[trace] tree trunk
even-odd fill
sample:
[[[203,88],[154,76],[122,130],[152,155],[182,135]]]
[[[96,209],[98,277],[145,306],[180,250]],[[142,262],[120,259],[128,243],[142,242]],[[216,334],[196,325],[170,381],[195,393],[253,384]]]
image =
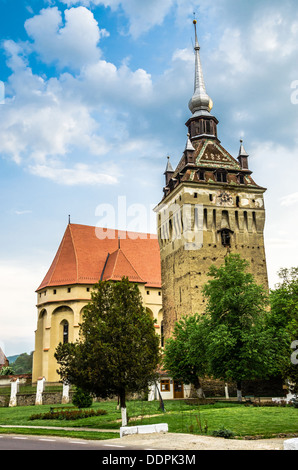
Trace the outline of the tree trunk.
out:
[[[237,398],[239,402],[242,402],[242,383],[243,382],[239,381],[237,383]]]
[[[205,396],[199,377],[194,385],[198,398],[205,398]]]
[[[119,395],[121,412],[122,422],[122,427],[127,426],[127,415],[125,390],[121,390],[120,394]]]

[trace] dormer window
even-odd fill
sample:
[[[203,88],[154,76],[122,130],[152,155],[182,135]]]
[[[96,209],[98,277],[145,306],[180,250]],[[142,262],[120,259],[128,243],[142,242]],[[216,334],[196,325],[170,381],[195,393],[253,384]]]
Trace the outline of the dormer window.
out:
[[[205,181],[205,171],[201,170],[197,172],[198,176],[198,179],[201,181]]]
[[[245,178],[243,174],[239,173],[238,176],[238,183],[242,185],[245,184]]]
[[[215,173],[217,183],[218,182],[223,183],[227,183],[227,174],[226,170],[217,170]]]

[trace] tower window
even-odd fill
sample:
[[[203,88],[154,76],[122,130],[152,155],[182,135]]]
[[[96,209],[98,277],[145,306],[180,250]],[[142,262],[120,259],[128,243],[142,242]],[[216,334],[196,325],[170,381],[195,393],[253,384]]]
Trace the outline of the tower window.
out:
[[[223,246],[227,247],[231,246],[231,236],[233,232],[227,229],[225,229],[220,231],[221,235],[221,239],[222,243]]]
[[[67,289],[68,294],[69,293],[71,292],[71,288],[69,286]]]
[[[210,121],[206,121],[206,133],[210,135],[211,133],[211,126]]]

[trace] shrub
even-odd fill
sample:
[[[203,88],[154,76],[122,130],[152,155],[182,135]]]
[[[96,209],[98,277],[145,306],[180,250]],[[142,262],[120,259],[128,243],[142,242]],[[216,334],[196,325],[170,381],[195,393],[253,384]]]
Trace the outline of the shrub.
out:
[[[107,411],[100,409],[95,411],[91,409],[87,410],[83,409],[75,410],[70,409],[66,410],[60,410],[54,411],[52,408],[49,412],[31,415],[29,419],[32,420],[42,419],[43,420],[53,419],[64,420],[74,420],[91,417],[95,416],[106,415]]]
[[[77,388],[74,393],[72,401],[73,404],[80,409],[85,408],[90,408],[92,405],[92,401],[93,403],[92,397],[89,392],[87,392],[81,389],[82,388]]]
[[[291,403],[294,408],[298,408],[298,398],[296,395],[291,401]]]
[[[215,437],[219,437],[227,439],[234,437],[234,433],[231,431],[223,427],[218,430],[213,431],[212,435]]]

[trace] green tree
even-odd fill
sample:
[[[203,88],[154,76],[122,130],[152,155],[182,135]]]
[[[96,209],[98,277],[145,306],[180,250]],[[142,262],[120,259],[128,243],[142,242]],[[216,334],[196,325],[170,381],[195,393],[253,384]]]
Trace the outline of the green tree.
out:
[[[167,370],[174,380],[181,380],[186,384],[192,384],[197,392],[198,397],[203,397],[204,393],[201,385],[200,380],[205,374],[207,370],[207,364],[205,340],[204,318],[198,315],[184,317],[181,321],[176,322],[173,333],[173,336],[166,341],[164,350],[163,361],[163,367]]]
[[[293,385],[291,390],[298,394],[298,367],[296,353],[292,351],[298,348],[296,341],[298,341],[298,268],[283,268],[278,273],[280,281],[270,293],[270,304],[271,308],[267,318],[267,327],[270,331],[273,340],[275,365],[277,369],[282,375],[284,379],[289,380]]]
[[[242,381],[269,377],[273,368],[272,364],[270,336],[265,328],[265,316],[268,303],[268,295],[263,287],[255,283],[253,275],[248,272],[249,263],[237,254],[231,254],[226,257],[223,265],[219,267],[211,266],[209,272],[210,279],[203,288],[203,292],[208,301],[205,320],[208,327],[208,334],[206,351],[211,372],[214,377],[227,381],[233,381],[237,383],[237,394],[240,402],[242,398]]]
[[[156,373],[160,359],[159,340],[154,327],[154,322],[143,306],[140,292],[137,285],[129,282],[127,278],[123,278],[120,282],[101,281],[94,286],[91,301],[84,310],[82,322],[80,326],[80,341],[57,346],[55,357],[61,368],[57,371],[63,379],[96,396],[104,398],[115,396],[119,396],[122,412],[122,424],[126,424],[126,397],[128,393],[141,392],[148,389],[148,384],[156,380]]]
[[[12,367],[15,375],[22,374],[29,374],[32,372],[33,352],[31,352],[29,356],[27,353],[22,353],[22,354],[18,356],[14,363],[11,364]]]

